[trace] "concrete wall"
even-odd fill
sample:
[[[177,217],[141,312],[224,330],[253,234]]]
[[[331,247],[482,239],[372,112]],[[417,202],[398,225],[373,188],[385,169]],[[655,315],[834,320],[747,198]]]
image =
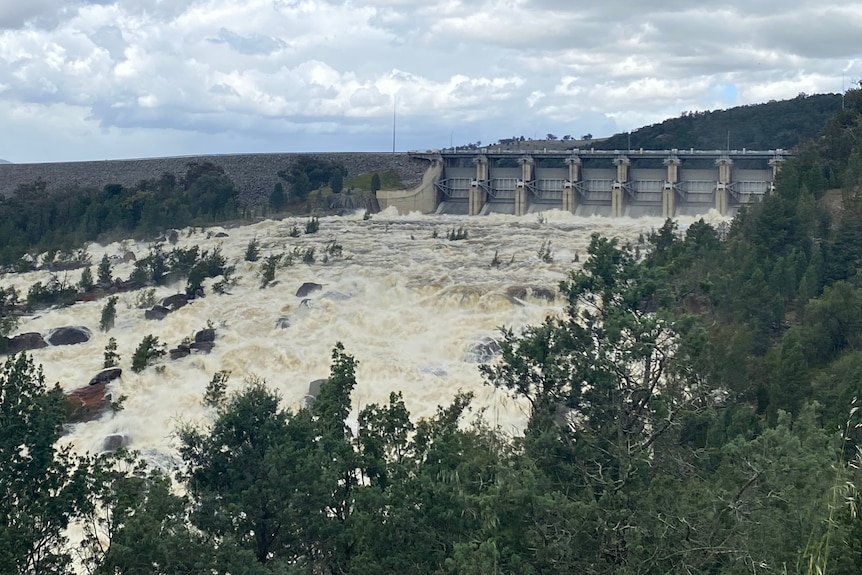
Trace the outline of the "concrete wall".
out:
[[[346,168],[349,177],[373,171],[393,170],[398,173],[405,188],[410,188],[419,184],[428,165],[428,161],[410,158],[406,153],[323,153],[319,154],[259,154],[196,156],[89,162],[26,164],[0,164],[0,195],[12,195],[20,184],[30,184],[40,179],[46,183],[49,192],[74,187],[102,187],[107,184],[133,185],[144,179],[158,178],[166,172],[180,177],[184,175],[190,162],[210,162],[222,167],[239,188],[241,203],[255,208],[265,205],[274,186],[279,180],[276,172],[286,169],[298,156],[307,155],[342,163]]]
[[[440,195],[434,184],[439,180],[443,172],[442,163],[437,162],[430,164],[421,181],[416,187],[410,190],[379,190],[376,194],[381,211],[394,206],[400,214],[408,214],[412,212],[419,212],[425,214],[435,213],[441,200]]]

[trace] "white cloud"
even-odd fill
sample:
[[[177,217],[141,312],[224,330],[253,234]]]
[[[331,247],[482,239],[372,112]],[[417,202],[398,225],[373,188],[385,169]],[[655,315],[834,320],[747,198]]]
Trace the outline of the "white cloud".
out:
[[[857,39],[862,31],[862,5],[829,0],[815,4],[794,0],[777,5],[765,0],[700,3],[672,0],[657,5],[631,0],[575,5],[568,0],[380,0],[177,0],[155,3],[149,0],[0,0],[0,108],[16,138],[0,140],[0,157],[17,161],[154,155],[161,140],[164,153],[389,148],[393,105],[397,110],[402,147],[424,148],[446,145],[455,133],[460,141],[489,141],[522,133],[592,133],[597,137],[655,122],[687,110],[710,109],[840,89],[842,73],[849,83],[862,73]],[[45,145],[44,134],[54,134],[51,145]]]

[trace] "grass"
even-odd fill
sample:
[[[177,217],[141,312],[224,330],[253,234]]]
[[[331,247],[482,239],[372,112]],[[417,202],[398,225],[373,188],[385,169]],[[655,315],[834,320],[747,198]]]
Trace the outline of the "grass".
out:
[[[358,175],[344,180],[344,189],[352,188],[356,188],[364,190],[371,190],[371,180],[375,172],[379,175],[381,184],[381,189],[399,189],[403,187],[398,174],[392,170],[385,170],[387,171],[370,172]]]

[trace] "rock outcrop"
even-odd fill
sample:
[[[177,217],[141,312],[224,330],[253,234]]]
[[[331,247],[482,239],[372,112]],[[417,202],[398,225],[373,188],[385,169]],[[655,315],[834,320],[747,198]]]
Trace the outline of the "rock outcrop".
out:
[[[69,411],[67,421],[70,423],[77,423],[96,420],[111,409],[111,395],[107,389],[107,383],[98,383],[73,390],[66,395],[67,403]]]

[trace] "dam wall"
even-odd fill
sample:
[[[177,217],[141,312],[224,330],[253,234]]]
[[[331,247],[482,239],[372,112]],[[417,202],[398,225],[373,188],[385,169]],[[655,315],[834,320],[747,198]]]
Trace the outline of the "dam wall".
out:
[[[179,178],[185,174],[189,164],[209,162],[221,167],[238,188],[242,205],[258,208],[266,204],[275,184],[282,181],[276,173],[286,169],[300,156],[308,156],[340,163],[347,169],[348,178],[370,172],[392,170],[398,174],[405,189],[419,185],[429,164],[427,160],[414,157],[406,153],[281,153],[189,156],[155,158],[58,163],[0,164],[0,195],[9,196],[15,193],[19,185],[26,185],[41,180],[49,193],[71,188],[102,187],[109,184],[132,186],[143,180],[158,178],[167,172]]]

